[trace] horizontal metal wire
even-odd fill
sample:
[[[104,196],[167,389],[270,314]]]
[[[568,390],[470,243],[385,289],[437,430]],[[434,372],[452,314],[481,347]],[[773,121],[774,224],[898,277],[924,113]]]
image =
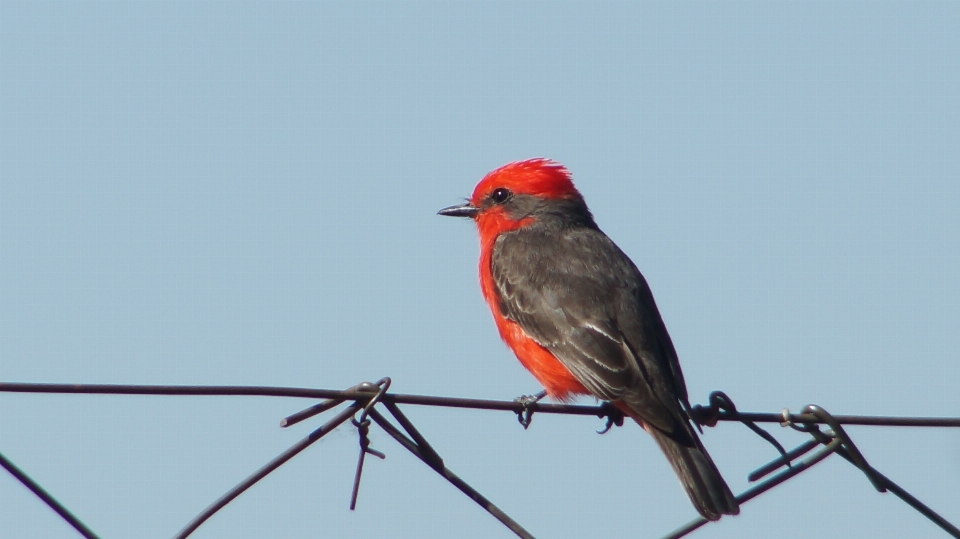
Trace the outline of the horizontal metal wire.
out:
[[[376,395],[377,391],[339,390],[265,386],[209,386],[175,385],[73,384],[18,383],[0,383],[0,392],[35,393],[139,395],[198,396],[256,396],[351,400],[367,400]],[[540,403],[525,404],[521,402],[390,393],[385,393],[381,400],[398,404],[508,411],[516,413],[527,411],[542,413],[607,417],[611,411],[609,407],[599,406]],[[912,417],[853,415],[833,415],[835,420],[845,425],[912,427],[937,427],[960,428],[960,417]],[[720,411],[716,418],[721,421],[750,421],[758,423],[806,423],[823,424],[822,420],[809,413],[790,413],[736,412]]]

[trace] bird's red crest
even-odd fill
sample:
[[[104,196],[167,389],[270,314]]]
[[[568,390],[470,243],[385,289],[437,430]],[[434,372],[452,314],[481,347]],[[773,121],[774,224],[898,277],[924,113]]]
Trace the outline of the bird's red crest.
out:
[[[507,164],[487,174],[477,185],[471,198],[472,204],[477,205],[494,190],[502,187],[508,189],[513,193],[534,195],[549,198],[563,198],[579,194],[574,186],[569,171],[562,165],[546,158],[535,158]]]

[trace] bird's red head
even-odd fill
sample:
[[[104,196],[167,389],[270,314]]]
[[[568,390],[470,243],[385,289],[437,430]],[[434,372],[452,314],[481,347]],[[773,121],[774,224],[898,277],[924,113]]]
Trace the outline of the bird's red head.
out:
[[[568,170],[562,165],[551,160],[543,158],[535,158],[507,164],[487,174],[476,186],[470,201],[475,207],[481,207],[486,199],[493,195],[497,189],[507,189],[511,194],[530,195],[549,199],[556,198],[563,198],[580,195],[575,188]]]
[[[467,217],[475,219],[482,238],[492,238],[502,232],[515,229],[533,222],[535,212],[554,201],[575,201],[582,205],[584,200],[574,186],[569,172],[560,164],[545,158],[534,158],[505,165],[487,174],[477,185],[468,203],[439,210],[441,215]]]

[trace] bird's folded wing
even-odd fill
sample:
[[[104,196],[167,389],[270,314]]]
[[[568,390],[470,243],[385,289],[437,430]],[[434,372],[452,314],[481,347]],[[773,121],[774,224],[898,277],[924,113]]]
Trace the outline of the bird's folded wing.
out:
[[[524,261],[512,260],[505,265],[500,257],[494,256],[492,271],[497,289],[501,314],[519,325],[527,335],[549,351],[592,393],[600,399],[625,402],[641,416],[644,421],[666,432],[674,431],[682,415],[674,392],[663,386],[672,380],[672,372],[660,365],[660,360],[644,350],[635,351],[618,328],[615,311],[623,299],[617,296],[630,292],[615,284],[570,270],[587,264],[568,263],[561,269],[546,266],[528,258]]]

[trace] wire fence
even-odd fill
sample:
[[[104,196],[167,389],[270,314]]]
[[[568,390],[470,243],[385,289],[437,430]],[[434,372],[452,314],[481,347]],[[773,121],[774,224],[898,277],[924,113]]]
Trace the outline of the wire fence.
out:
[[[383,454],[371,448],[368,433],[374,424],[521,538],[533,539],[533,535],[446,466],[440,456],[401,410],[400,404],[513,412],[525,429],[537,413],[596,416],[608,422],[602,432],[623,424],[624,417],[618,409],[607,403],[595,406],[540,403],[531,398],[503,401],[389,393],[391,378],[384,378],[375,383],[365,382],[345,390],[258,386],[181,386],[0,383],[0,393],[57,393],[115,395],[220,396],[261,396],[324,399],[318,403],[283,419],[280,426],[288,427],[339,407],[343,408],[336,415],[246,478],[208,506],[182,528],[174,537],[180,539],[188,537],[208,519],[242,493],[327,434],[348,421],[356,428],[360,447],[349,508],[355,507],[359,493],[364,463],[368,454],[383,459]],[[713,392],[707,406],[693,406],[691,419],[699,426],[711,427],[722,421],[738,421],[773,445],[781,456],[749,474],[748,479],[757,484],[736,497],[743,504],[811,468],[833,454],[838,455],[863,472],[878,492],[891,492],[953,537],[960,539],[960,529],[870,465],[844,429],[842,425],[960,428],[960,418],[833,415],[817,405],[808,405],[796,414],[785,409],[779,413],[739,412],[731,399],[721,392]],[[82,536],[91,539],[99,537],[50,494],[0,453],[0,465],[50,507]],[[811,437],[788,451],[756,423],[777,423]],[[680,539],[709,522],[701,517],[690,521],[663,538]]]

